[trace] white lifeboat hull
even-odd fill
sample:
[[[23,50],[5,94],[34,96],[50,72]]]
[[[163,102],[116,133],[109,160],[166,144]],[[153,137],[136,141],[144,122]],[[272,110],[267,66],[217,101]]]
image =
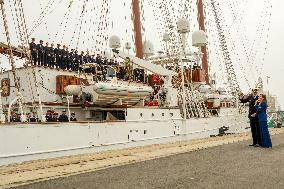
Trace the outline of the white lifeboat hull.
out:
[[[130,86],[122,84],[108,83],[99,82],[94,85],[94,91],[99,94],[102,95],[107,95],[124,96],[143,97],[149,96],[153,91],[154,90],[150,87],[146,86]]]

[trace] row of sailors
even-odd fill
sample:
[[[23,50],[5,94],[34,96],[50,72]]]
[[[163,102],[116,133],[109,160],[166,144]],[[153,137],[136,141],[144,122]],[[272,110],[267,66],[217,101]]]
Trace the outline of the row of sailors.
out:
[[[59,116],[58,116],[59,114],[58,113],[51,110],[48,110],[45,116],[46,122],[69,122],[69,119],[67,115],[66,114],[66,110],[63,110],[61,115]],[[36,113],[33,113],[33,112],[27,115],[27,121],[30,122],[39,122],[39,118],[36,115]],[[21,122],[21,115],[14,112],[13,111],[10,118],[10,122]],[[76,117],[74,112],[72,112],[70,117],[70,121],[77,121]]]
[[[95,57],[95,55],[90,55],[87,51],[86,55],[84,51],[83,51],[79,55],[77,50],[73,49],[69,50],[67,46],[65,45],[61,48],[61,44],[57,44],[57,48],[54,48],[54,44],[49,45],[47,41],[44,46],[44,44],[42,40],[41,39],[39,44],[35,44],[35,38],[32,38],[32,42],[30,44],[30,48],[32,59],[33,65],[36,66],[45,66],[53,68],[57,68],[69,70],[78,71],[81,65],[85,64],[86,63],[96,63],[99,65],[113,65],[118,63],[111,59],[110,61],[101,57],[98,53]]]
[[[107,77],[112,77],[116,76],[118,80],[129,80],[131,79],[135,81],[141,82],[145,82],[145,73],[144,69],[136,68],[131,72],[131,76],[128,72],[126,67],[117,65],[115,66],[103,65],[99,65],[95,64],[95,66],[91,68],[86,69],[85,72],[87,73],[91,73],[96,77],[98,81],[103,81],[107,80]],[[113,70],[113,72],[112,73],[108,73],[109,71],[107,70]],[[114,71],[115,69],[116,74],[115,76]]]
[[[45,47],[41,39],[39,44],[35,44],[35,38],[32,38],[32,42],[30,44],[30,48],[33,62],[34,66],[44,66],[54,68],[58,68],[66,70],[78,71],[83,64],[88,63],[95,63],[97,68],[87,70],[87,72],[92,73],[97,75],[101,75],[100,80],[106,80],[107,74],[107,69],[111,66],[115,66],[117,71],[116,71],[118,79],[127,80],[131,78],[136,81],[144,82],[145,74],[144,69],[137,68],[133,70],[133,77],[127,73],[127,68],[118,66],[118,63],[112,59],[108,60],[101,57],[98,53],[95,57],[95,55],[89,55],[88,51],[86,54],[82,51],[79,55],[77,50],[71,49],[71,52],[69,52],[68,47],[64,45],[62,49],[60,44],[57,44],[57,48],[54,48],[54,45],[49,46],[49,44],[47,41]]]

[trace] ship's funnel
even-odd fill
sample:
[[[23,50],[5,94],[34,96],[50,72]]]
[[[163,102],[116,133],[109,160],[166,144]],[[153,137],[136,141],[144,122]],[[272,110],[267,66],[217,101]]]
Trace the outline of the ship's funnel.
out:
[[[202,30],[198,30],[194,32],[193,31],[192,38],[192,45],[196,47],[200,47],[206,45],[207,41],[207,37],[206,33]]]
[[[190,30],[190,25],[188,20],[184,18],[180,18],[177,22],[177,29],[178,33],[188,33]]]
[[[114,35],[110,37],[109,42],[109,47],[113,49],[117,49],[121,47],[121,42],[119,37],[115,35]]]
[[[73,96],[78,96],[80,94],[81,90],[80,86],[78,85],[69,85],[65,87],[64,90],[67,95],[70,96],[75,95]]]

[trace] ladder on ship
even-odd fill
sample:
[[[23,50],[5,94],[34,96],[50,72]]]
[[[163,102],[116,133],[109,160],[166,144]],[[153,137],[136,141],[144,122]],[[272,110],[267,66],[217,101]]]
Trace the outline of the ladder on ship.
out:
[[[192,84],[188,83],[185,88],[186,112],[186,118],[195,117],[208,117],[209,115],[209,113],[205,104],[203,101],[204,100],[199,100],[197,92],[194,91],[193,88]],[[179,87],[179,101],[182,102],[182,87]],[[184,115],[183,111],[182,114]]]

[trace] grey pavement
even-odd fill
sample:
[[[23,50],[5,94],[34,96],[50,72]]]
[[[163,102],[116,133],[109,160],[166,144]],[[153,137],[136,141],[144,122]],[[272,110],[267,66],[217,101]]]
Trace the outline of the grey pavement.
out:
[[[272,149],[249,147],[250,141],[224,145],[193,152],[186,153],[148,161],[110,168],[89,173],[46,181],[41,182],[19,187],[16,189],[151,189],[155,188],[168,189],[217,188],[215,189],[228,188],[237,189],[258,188],[280,189],[284,188],[284,134],[280,134],[272,137],[273,147]]]

